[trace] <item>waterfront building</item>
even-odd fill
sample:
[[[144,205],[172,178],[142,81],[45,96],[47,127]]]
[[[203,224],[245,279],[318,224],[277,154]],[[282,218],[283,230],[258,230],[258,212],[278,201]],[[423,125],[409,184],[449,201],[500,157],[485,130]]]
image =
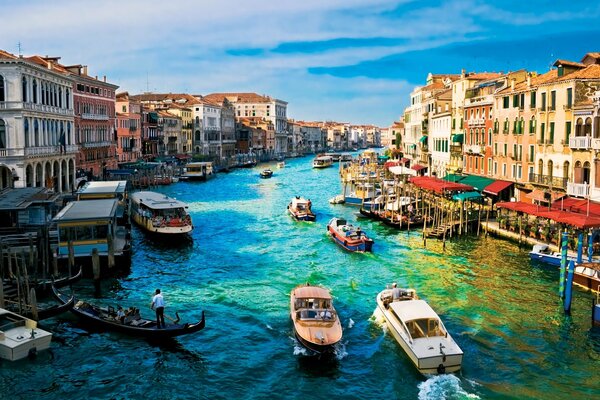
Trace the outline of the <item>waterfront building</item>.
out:
[[[79,146],[79,153],[77,159],[77,167],[96,176],[103,176],[103,169],[117,169],[117,144],[115,138],[115,128],[116,124],[115,117],[116,93],[118,86],[107,82],[105,75],[102,80],[88,75],[88,66],[73,65],[64,67],[73,79],[74,117],[75,134],[76,142]],[[58,63],[59,57],[53,58],[44,58],[51,63]]]
[[[219,128],[218,137],[216,137],[209,124],[210,121],[205,121],[204,124],[207,128],[209,143],[209,154],[217,154],[222,160],[231,158],[236,152],[236,147],[237,137],[235,125],[235,109],[233,104],[226,98],[207,98],[206,96],[199,99],[204,103],[211,107],[201,111],[207,114],[207,118],[212,118],[211,111],[216,110],[220,120],[218,124]],[[213,106],[219,106],[217,109]]]
[[[345,150],[349,148],[348,144],[350,135],[350,128],[349,124],[330,121],[326,121],[328,122],[323,122],[322,127],[326,132],[327,138],[326,140],[327,148],[334,150]]]
[[[478,82],[482,80],[492,79],[501,76],[501,73],[489,73],[485,72],[481,73],[468,73],[463,69],[459,77],[452,82],[452,103],[451,108],[452,116],[451,131],[450,154],[450,161],[447,170],[448,173],[458,173],[463,171],[463,148],[465,132],[464,127],[464,113],[465,97],[467,90],[471,88]]]
[[[165,155],[174,156],[181,153],[183,145],[181,138],[182,134],[182,121],[180,117],[166,110],[157,110],[158,118],[158,132],[162,133],[165,143]]]
[[[117,124],[117,154],[118,162],[135,162],[141,158],[141,147],[142,143],[141,132],[141,104],[131,99],[127,91],[116,95],[116,105],[115,105]]]
[[[365,136],[366,143],[367,147],[381,147],[381,131],[379,127],[371,125],[364,126]]]
[[[298,123],[301,127],[301,130],[305,139],[305,152],[317,153],[325,150],[327,141],[327,131],[322,127],[322,123],[318,122],[298,121]]]
[[[296,156],[302,154],[304,154],[306,141],[305,136],[305,132],[300,124],[294,121],[293,119],[289,119],[287,124],[290,135],[288,139],[288,150],[291,156]]]
[[[147,161],[151,160],[164,154],[164,138],[161,132],[158,131],[158,114],[154,109],[145,104],[142,104],[141,114],[142,140],[142,158]]]
[[[446,176],[450,158],[451,123],[452,117],[451,109],[452,97],[452,91],[449,87],[447,90],[439,93],[436,97],[436,102],[433,109],[428,117],[429,122],[428,127],[428,148],[430,156],[430,165],[428,165],[430,174],[442,178]]]
[[[463,173],[484,176],[491,176],[498,171],[498,161],[494,165],[492,147],[504,149],[508,147],[504,141],[505,136],[493,135],[494,121],[499,126],[499,120],[494,111],[495,94],[507,88],[514,88],[516,84],[526,81],[527,71],[521,70],[478,82],[465,91],[464,111],[463,116],[465,133],[463,154],[464,164]],[[508,135],[511,125],[514,132],[522,132],[520,123],[515,116],[514,123],[510,123],[508,118],[504,119],[503,130],[504,135]],[[501,153],[503,158],[512,156],[520,158],[522,153],[518,144],[515,152]],[[501,178],[508,178],[506,164],[502,163]],[[501,104],[495,103],[496,109],[510,105],[508,101],[504,100]],[[512,103],[518,108],[519,101]]]
[[[245,152],[241,146],[238,152],[251,154],[260,160],[267,160],[272,158],[274,154],[273,149],[275,138],[275,132],[273,124],[268,120],[258,117],[251,117],[247,118],[238,118],[238,129],[240,137],[247,140],[248,147]]]
[[[213,93],[202,97],[208,101],[221,104],[226,99],[234,106],[236,118],[262,118],[270,122],[273,127],[273,137],[267,138],[268,144],[264,151],[272,155],[279,154],[285,154],[289,151],[287,147],[288,141],[287,116],[287,102],[267,96],[262,96],[255,93]]]
[[[176,102],[171,104],[167,109],[168,112],[179,117],[181,120],[181,130],[179,133],[177,141],[177,155],[183,159],[191,153],[193,134],[193,114],[192,109],[188,106]]]
[[[383,132],[382,135],[382,145],[388,147],[393,150],[402,151],[402,138],[404,134],[404,123],[401,121],[395,121],[388,129],[388,137],[389,144],[384,144]]]
[[[0,188],[13,187],[45,187],[52,188],[56,191],[71,191],[74,186],[78,148],[76,143],[74,124],[73,77],[66,69],[51,60],[38,56],[27,57],[17,56],[0,50]]]

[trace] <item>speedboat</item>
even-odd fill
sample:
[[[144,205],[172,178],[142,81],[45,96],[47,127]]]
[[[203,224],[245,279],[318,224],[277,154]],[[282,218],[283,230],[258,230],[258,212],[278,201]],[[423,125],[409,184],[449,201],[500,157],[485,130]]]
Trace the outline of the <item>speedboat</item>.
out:
[[[269,178],[271,178],[273,174],[273,171],[270,169],[266,169],[262,171],[261,170],[260,177],[264,179]]]
[[[542,262],[547,264],[556,266],[560,266],[562,257],[561,252],[557,251],[552,251],[547,244],[537,244],[533,246],[533,250],[529,253],[532,260]],[[572,261],[577,262],[577,257],[575,253],[569,252],[567,255],[567,262]],[[600,260],[598,257],[595,257],[591,260],[598,263]]]
[[[0,308],[0,359],[4,359],[12,361],[34,356],[40,351],[48,349],[51,343],[52,333],[48,332],[37,327],[37,322],[4,309]]]
[[[382,314],[390,332],[419,371],[424,374],[440,374],[459,371],[462,364],[463,352],[449,334],[439,317],[426,301],[418,299],[414,289],[387,288],[378,294],[376,299],[378,311]]]
[[[306,199],[299,196],[295,196],[292,200],[287,207],[288,211],[293,218],[297,221],[307,221],[311,222],[316,220],[316,215],[312,211],[311,207],[312,205],[311,201]]]
[[[360,227],[355,227],[351,224],[348,224],[345,219],[336,218],[332,218],[328,224],[327,227],[328,232],[336,243],[349,251],[356,252],[371,252],[374,241],[367,236],[361,229]]]
[[[131,194],[131,215],[133,219],[137,224],[148,232],[160,234],[171,235],[185,234],[193,231],[193,226],[191,218],[187,212],[188,204],[169,197],[163,194],[149,191],[141,191]]]
[[[307,348],[319,354],[326,353],[331,353],[335,350],[334,346],[342,339],[342,329],[340,321],[336,311],[332,303],[332,297],[327,289],[307,284],[305,285],[300,285],[293,289],[290,296],[290,314],[294,327],[295,335],[299,342]]]

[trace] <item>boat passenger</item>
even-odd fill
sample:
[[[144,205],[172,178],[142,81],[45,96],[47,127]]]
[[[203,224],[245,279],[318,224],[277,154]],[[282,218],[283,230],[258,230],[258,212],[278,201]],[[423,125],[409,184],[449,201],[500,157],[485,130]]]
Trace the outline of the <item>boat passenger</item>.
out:
[[[124,312],[122,307],[120,306],[119,305],[116,313],[116,317],[115,318],[122,323],[124,323],[125,317],[125,312]]]
[[[331,320],[333,316],[330,310],[325,310],[320,313],[321,318],[325,320]]]
[[[397,287],[397,283],[394,282],[392,286],[393,287],[392,292],[392,301],[399,300],[401,296],[401,290]]]

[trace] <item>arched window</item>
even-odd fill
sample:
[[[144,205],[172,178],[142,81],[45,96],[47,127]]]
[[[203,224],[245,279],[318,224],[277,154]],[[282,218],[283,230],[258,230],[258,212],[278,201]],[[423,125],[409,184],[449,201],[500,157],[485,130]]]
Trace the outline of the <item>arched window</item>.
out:
[[[23,102],[27,102],[28,100],[28,95],[27,90],[28,86],[27,83],[27,79],[24,75],[22,78],[22,100]]]
[[[70,90],[67,88],[65,91],[65,107],[66,109],[70,109]]]
[[[543,175],[543,160],[540,159],[538,163],[538,175]]]
[[[575,135],[576,136],[582,136],[584,135],[583,126],[583,120],[582,118],[578,118],[576,122]]]
[[[574,183],[583,183],[583,172],[582,165],[580,161],[576,161],[574,169]]]
[[[6,137],[6,126],[4,120],[0,119],[0,149],[5,149],[7,148]]]
[[[24,131],[25,147],[29,147],[30,140],[29,133],[30,135],[29,128],[29,118],[24,118]]]
[[[587,119],[586,117],[584,128],[584,136],[591,136],[592,130],[592,119],[588,117]]]
[[[551,180],[553,176],[553,161],[551,160],[549,160],[547,164],[548,168],[548,175]]]
[[[201,132],[198,130],[196,130],[195,133],[195,141],[200,141],[201,139]]]
[[[591,168],[591,164],[587,161],[586,161],[583,166],[583,183],[589,184],[590,182]]]
[[[62,93],[62,88],[59,88],[58,95],[58,107],[62,108],[63,104]]]
[[[569,171],[570,165],[569,161],[565,161],[563,165],[563,178],[566,180],[568,180],[569,176]]]
[[[34,79],[32,85],[32,102],[34,103],[38,103],[38,97],[37,93],[38,87],[37,81],[38,80]]]
[[[536,128],[536,123],[535,116],[532,116],[529,125],[529,134],[535,134]]]
[[[39,146],[39,124],[37,119],[34,119],[34,146],[37,147]]]
[[[4,101],[6,100],[5,87],[4,78],[1,74],[0,77],[0,101]]]
[[[519,134],[523,134],[524,132],[524,119],[525,118],[521,117],[519,125]]]
[[[42,81],[40,85],[41,87],[41,103],[44,105],[46,105],[46,100],[45,83],[43,82]]]

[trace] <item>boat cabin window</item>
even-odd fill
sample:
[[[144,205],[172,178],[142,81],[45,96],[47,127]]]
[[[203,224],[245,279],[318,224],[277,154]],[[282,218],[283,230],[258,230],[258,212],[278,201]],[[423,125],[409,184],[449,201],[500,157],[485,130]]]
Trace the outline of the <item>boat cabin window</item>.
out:
[[[60,227],[60,239],[63,241],[73,240],[74,241],[79,241],[101,239],[106,239],[108,235],[108,225],[97,225],[93,226],[82,226]]]
[[[445,333],[442,328],[438,319],[419,319],[415,320],[407,321],[406,325],[413,339],[426,337],[445,336]]]

